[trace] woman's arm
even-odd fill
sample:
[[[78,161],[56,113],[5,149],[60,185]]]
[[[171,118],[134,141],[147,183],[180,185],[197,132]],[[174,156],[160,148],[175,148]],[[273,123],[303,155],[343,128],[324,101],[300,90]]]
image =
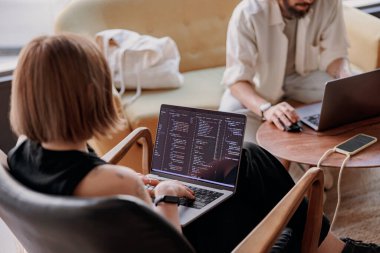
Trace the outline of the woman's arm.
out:
[[[141,178],[136,172],[131,169],[122,166],[105,164],[107,165],[98,166],[88,173],[84,179],[79,183],[74,192],[74,196],[84,196],[88,197],[101,196],[106,196],[122,194],[132,195],[141,199],[145,202],[150,205],[152,204],[151,199],[147,191],[145,190],[143,182]]]
[[[157,180],[150,180],[143,176],[128,168],[120,166],[107,164],[99,166],[92,170],[79,184],[74,191],[74,195],[83,197],[106,196],[122,194],[131,195],[141,199],[148,204],[148,206],[152,207],[152,202],[148,192],[144,187],[144,183],[154,185],[159,184],[154,188],[154,193],[156,196],[161,195],[167,195],[190,198],[194,198],[192,191],[179,182],[173,181],[166,181],[158,184]],[[180,231],[181,229],[178,213],[178,206],[175,204],[165,203],[163,202],[153,209],[162,216]]]

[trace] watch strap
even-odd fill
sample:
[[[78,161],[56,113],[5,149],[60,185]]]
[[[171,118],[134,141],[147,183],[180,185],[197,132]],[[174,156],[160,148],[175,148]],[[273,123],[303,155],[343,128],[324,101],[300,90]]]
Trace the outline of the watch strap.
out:
[[[178,196],[164,195],[160,195],[156,197],[154,201],[154,205],[157,206],[158,206],[158,204],[162,202],[167,203],[175,204],[179,205],[180,201],[180,198]]]
[[[266,103],[261,104],[259,108],[261,112],[261,118],[264,122],[266,120],[264,116],[264,112],[271,108],[272,106],[272,104],[268,102]]]

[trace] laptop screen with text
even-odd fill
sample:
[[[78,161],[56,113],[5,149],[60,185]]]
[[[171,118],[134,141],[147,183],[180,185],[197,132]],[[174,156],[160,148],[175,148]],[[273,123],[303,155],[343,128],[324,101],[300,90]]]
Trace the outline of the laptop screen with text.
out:
[[[200,182],[204,182],[233,188],[237,178],[245,127],[245,115],[213,111],[167,105],[162,105],[161,108],[152,162],[152,171],[191,179]]]

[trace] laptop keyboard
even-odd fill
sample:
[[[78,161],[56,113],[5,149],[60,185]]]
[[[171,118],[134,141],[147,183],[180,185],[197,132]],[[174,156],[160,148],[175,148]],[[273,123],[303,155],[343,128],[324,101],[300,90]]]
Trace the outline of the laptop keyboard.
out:
[[[190,186],[187,187],[194,191],[195,196],[195,200],[193,200],[185,198],[181,198],[180,205],[181,205],[198,209],[202,208],[205,206],[218,198],[223,195],[222,193],[218,192]]]
[[[320,114],[316,114],[311,116],[306,117],[307,120],[313,124],[317,126],[319,125],[320,118]]]

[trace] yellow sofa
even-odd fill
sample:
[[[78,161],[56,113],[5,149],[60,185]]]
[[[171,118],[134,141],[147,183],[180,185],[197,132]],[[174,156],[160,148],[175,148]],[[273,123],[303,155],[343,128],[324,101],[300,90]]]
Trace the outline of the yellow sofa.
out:
[[[373,70],[380,67],[380,19],[371,15],[365,13],[355,8],[354,8],[345,5],[343,10],[347,33],[350,44],[349,53],[349,58],[353,69],[360,72]]]
[[[181,54],[180,70],[183,74],[185,79],[183,87],[176,89],[148,91],[143,91],[141,96],[133,104],[122,108],[129,123],[125,130],[115,135],[112,139],[102,138],[93,141],[92,144],[97,152],[102,155],[115,145],[125,136],[137,127],[146,126],[152,131],[154,137],[160,104],[164,103],[210,109],[217,109],[223,90],[220,83],[225,63],[225,48],[226,34],[228,22],[234,8],[240,0],[118,0],[73,0],[57,18],[55,26],[56,32],[69,31],[94,37],[97,32],[107,29],[118,28],[136,31],[142,34],[148,34],[158,37],[169,36],[175,40]],[[344,7],[344,13],[347,25],[348,35],[351,42],[350,59],[356,70],[366,71],[379,67],[379,44],[380,20],[350,7]],[[141,155],[141,147],[135,146],[128,155],[121,163],[141,172],[141,165],[137,157]]]

